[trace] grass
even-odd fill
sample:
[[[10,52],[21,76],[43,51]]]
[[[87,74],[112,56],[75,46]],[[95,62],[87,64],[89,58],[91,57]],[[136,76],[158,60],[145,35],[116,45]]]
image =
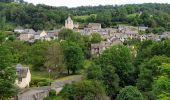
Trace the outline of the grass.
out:
[[[82,76],[80,75],[70,75],[68,76],[62,77],[55,80],[56,81],[63,81],[71,79],[77,77]]]
[[[96,17],[96,14],[92,14],[90,15],[85,15],[77,16],[73,16],[73,19],[77,20],[75,19],[87,20],[91,15],[95,15]]]
[[[130,14],[126,17],[131,18],[137,17],[135,16],[139,14],[137,13],[132,13],[134,14]]]
[[[47,71],[31,71],[32,78],[36,78],[43,79],[41,78],[48,79],[49,79],[49,75]]]
[[[85,20],[89,18],[91,16],[87,15],[84,15],[80,16],[73,16],[73,19],[81,19]]]
[[[59,78],[55,79],[49,78],[49,73],[46,71],[32,71],[31,74],[32,75],[31,78],[34,79],[47,79],[53,81],[62,81],[70,79],[76,77],[81,75],[75,75],[63,76]]]

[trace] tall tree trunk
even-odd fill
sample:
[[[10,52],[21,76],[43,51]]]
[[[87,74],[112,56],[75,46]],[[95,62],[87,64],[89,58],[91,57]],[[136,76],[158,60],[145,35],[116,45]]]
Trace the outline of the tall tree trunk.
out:
[[[68,76],[70,73],[70,72],[69,68],[67,68],[68,72]]]
[[[1,96],[0,94],[0,100],[4,99],[3,98],[2,94]]]
[[[75,74],[75,69],[73,69],[72,72],[72,74]]]

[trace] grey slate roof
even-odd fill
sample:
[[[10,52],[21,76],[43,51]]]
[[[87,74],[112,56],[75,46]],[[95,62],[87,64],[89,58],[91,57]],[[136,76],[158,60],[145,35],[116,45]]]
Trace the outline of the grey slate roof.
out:
[[[29,70],[29,68],[28,67],[24,67],[20,64],[17,64],[16,66],[17,74],[19,78],[26,78],[27,74]]]

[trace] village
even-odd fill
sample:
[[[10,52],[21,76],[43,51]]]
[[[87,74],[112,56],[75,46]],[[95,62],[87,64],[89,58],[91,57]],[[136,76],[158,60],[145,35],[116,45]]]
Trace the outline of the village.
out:
[[[97,56],[102,53],[102,51],[109,47],[114,45],[121,44],[130,39],[137,39],[141,41],[148,40],[160,41],[164,38],[170,37],[170,32],[165,32],[160,35],[152,33],[146,34],[140,34],[140,32],[144,32],[149,28],[141,26],[137,27],[126,25],[119,25],[115,28],[102,28],[101,24],[99,23],[90,23],[86,26],[80,29],[79,27],[79,23],[72,20],[70,16],[65,20],[65,25],[64,27],[60,29],[56,29],[48,31],[46,31],[44,30],[35,32],[33,29],[25,29],[21,27],[18,27],[14,29],[14,32],[19,33],[20,33],[18,39],[22,41],[25,41],[33,43],[34,42],[37,40],[43,40],[48,41],[58,39],[58,35],[60,31],[60,30],[64,28],[73,30],[73,32],[78,32],[82,35],[93,35],[91,34],[96,33],[100,34],[103,39],[103,41],[99,43],[97,43],[91,44],[91,54]]]
[[[135,1],[125,0],[113,2],[113,0],[99,0],[89,1],[76,0],[72,1],[56,0],[29,0],[0,0],[0,85],[0,100],[170,100],[170,1],[166,0],[161,1],[155,0]]]
[[[83,29],[79,29],[79,24],[76,22],[75,24],[74,21],[70,18],[72,17],[68,17],[65,21],[65,26],[64,28],[72,30],[75,32],[78,32],[82,34],[80,35],[93,35],[91,34],[96,33],[100,34],[103,39],[100,43],[95,43],[91,44],[91,55],[95,56],[99,56],[105,49],[110,47],[114,45],[121,44],[127,40],[130,39],[138,39],[141,41],[148,40],[148,39],[156,41],[161,41],[161,39],[168,37],[170,37],[170,32],[165,32],[161,35],[158,35],[153,33],[140,35],[139,32],[142,31],[147,31],[145,30],[149,28],[147,27],[136,27],[132,26],[120,25],[116,28],[102,28],[100,23],[90,23]],[[49,41],[53,40],[58,39],[58,35],[61,29],[52,30],[48,31],[38,31],[36,32],[32,29],[25,29],[21,27],[18,27],[13,30],[15,31],[13,32],[20,33],[19,37],[17,38],[21,41],[31,42],[32,43],[36,41],[36,40]],[[16,66],[17,70],[18,78],[16,81],[16,83],[20,88],[24,88],[29,87],[29,83],[31,82],[31,74],[29,68],[30,67],[23,67],[21,66],[23,65],[19,64],[17,65]]]

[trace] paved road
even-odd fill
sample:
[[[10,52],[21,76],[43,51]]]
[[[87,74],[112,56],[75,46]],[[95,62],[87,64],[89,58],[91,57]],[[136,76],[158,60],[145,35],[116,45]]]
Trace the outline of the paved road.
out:
[[[47,96],[50,90],[52,89],[56,90],[57,93],[59,93],[62,89],[65,84],[69,84],[73,82],[73,81],[77,81],[81,80],[81,75],[76,75],[78,76],[70,77],[69,77],[63,80],[57,80],[54,82],[52,82],[51,86],[40,87],[34,88],[30,88],[24,91],[19,94],[18,95],[18,100],[43,100],[43,98]]]

